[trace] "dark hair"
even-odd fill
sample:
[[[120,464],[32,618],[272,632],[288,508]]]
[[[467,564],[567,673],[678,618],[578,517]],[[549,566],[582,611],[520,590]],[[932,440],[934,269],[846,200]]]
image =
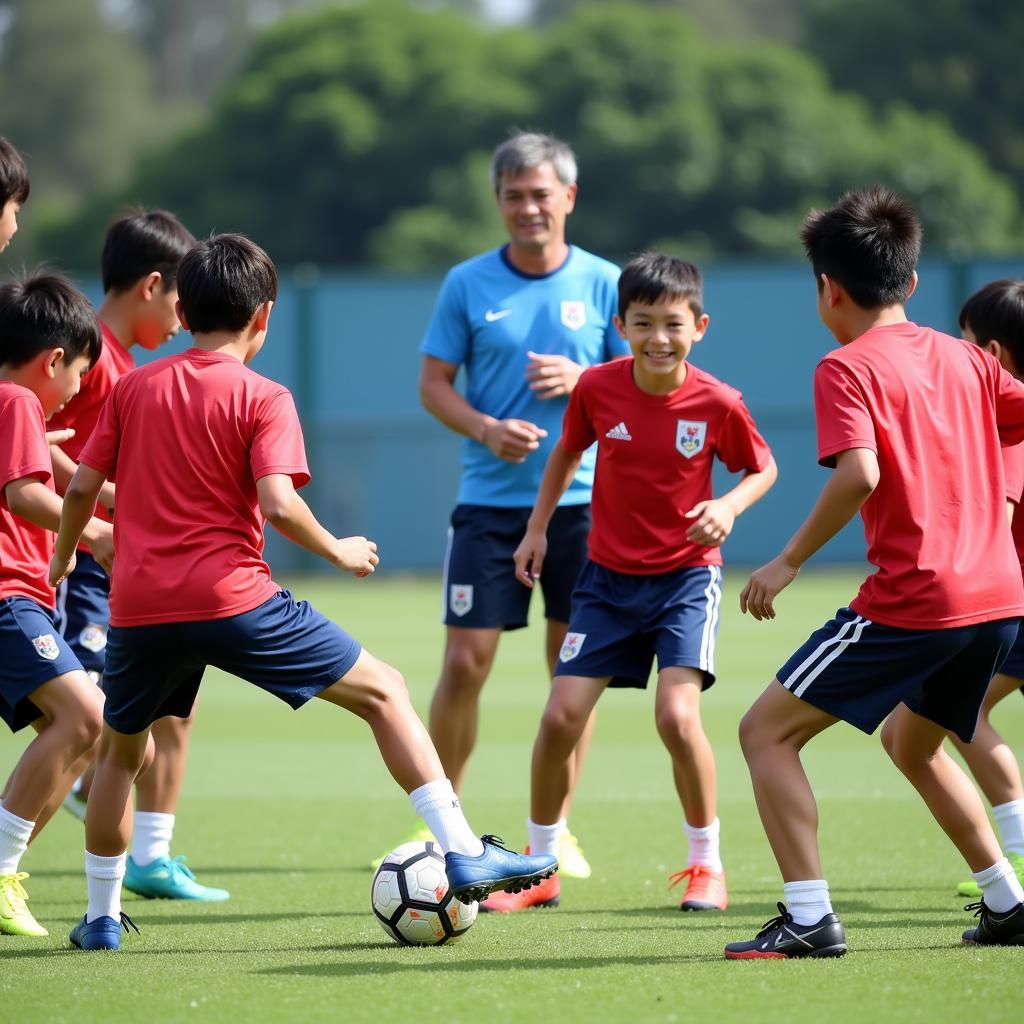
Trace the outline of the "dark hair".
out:
[[[629,305],[634,302],[653,304],[663,298],[685,300],[697,319],[703,314],[702,277],[698,268],[690,262],[667,254],[655,252],[645,252],[634,257],[623,267],[618,284],[618,310],[620,318],[624,319]]]
[[[969,297],[964,304],[959,315],[959,323],[962,329],[970,329],[979,344],[983,345],[990,340],[996,340],[1009,351],[1015,365],[1019,371],[1024,371],[1024,280],[1003,279],[991,282]]]
[[[60,347],[64,349],[63,363],[69,364],[79,356],[87,355],[91,367],[100,356],[102,344],[99,322],[89,300],[67,279],[55,274],[38,272],[10,280],[0,285],[0,364],[16,367],[22,366],[44,351]]]
[[[879,185],[869,189],[846,192],[832,210],[812,210],[805,220],[800,237],[821,289],[820,275],[825,274],[837,281],[860,308],[872,309],[904,303],[909,296],[920,252],[922,229],[912,204],[896,193]]]
[[[179,298],[189,330],[193,333],[207,333],[217,331],[239,332],[247,326],[260,306],[277,298],[278,282],[274,264],[264,250],[246,236],[239,234],[219,234],[197,243],[186,256],[180,267],[178,284]]]
[[[160,272],[163,282],[163,290],[168,291],[176,283],[179,265],[184,256],[197,240],[172,213],[161,210],[146,211],[140,208],[133,208],[127,211],[108,228],[102,251],[102,279],[104,292],[125,291],[152,272]]]
[[[20,205],[25,203],[29,196],[30,186],[27,168],[22,156],[9,140],[0,135],[0,210],[11,200]]]

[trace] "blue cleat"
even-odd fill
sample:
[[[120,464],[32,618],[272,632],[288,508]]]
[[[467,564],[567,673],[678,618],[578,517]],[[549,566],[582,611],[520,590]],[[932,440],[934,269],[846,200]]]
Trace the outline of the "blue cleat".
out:
[[[85,917],[72,929],[69,938],[72,945],[83,950],[119,950],[121,943],[121,931],[129,932],[129,927],[139,934],[139,930],[129,916],[122,912],[117,920],[108,916],[100,917],[89,923]]]
[[[205,886],[196,882],[194,873],[187,867],[184,856],[173,858],[161,858],[141,867],[129,856],[127,860],[125,877],[123,883],[124,887],[135,894],[150,898],[208,901],[214,902],[228,900],[231,895],[227,890]]]
[[[558,860],[552,855],[535,856],[515,853],[503,846],[500,839],[492,835],[481,836],[484,846],[483,852],[476,857],[450,852],[445,855],[446,871],[451,893],[462,903],[468,904],[485,900],[491,893],[499,890],[516,893],[529,888],[554,875],[558,868]]]

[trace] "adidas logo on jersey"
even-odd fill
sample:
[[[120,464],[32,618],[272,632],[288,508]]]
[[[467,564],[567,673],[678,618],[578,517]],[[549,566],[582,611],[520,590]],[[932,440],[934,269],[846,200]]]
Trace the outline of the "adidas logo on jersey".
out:
[[[627,428],[624,422],[620,422],[619,424],[613,427],[607,432],[605,436],[612,439],[631,441],[632,437]]]

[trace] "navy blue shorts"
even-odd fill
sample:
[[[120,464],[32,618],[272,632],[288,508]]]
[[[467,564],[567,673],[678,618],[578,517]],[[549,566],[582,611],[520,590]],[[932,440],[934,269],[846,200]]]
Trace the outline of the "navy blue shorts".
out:
[[[110,628],[103,688],[105,696],[104,719],[117,733],[136,734],[163,716],[189,717],[206,667],[210,665],[248,681],[282,699],[293,708],[299,708],[350,671],[361,651],[359,642],[304,601],[298,603],[284,589],[258,607],[240,615],[211,620]]]
[[[453,510],[443,576],[444,624],[450,626],[512,630],[528,626],[528,612],[532,590],[516,580],[513,556],[523,537],[532,508],[503,508],[474,505],[459,505]],[[539,583],[544,597],[546,618],[568,623],[573,588],[586,560],[588,536],[591,522],[589,504],[557,507],[548,529],[548,552]]]
[[[89,553],[78,551],[76,557],[76,568],[57,590],[57,615],[61,632],[85,669],[90,672],[103,674],[109,622],[109,606],[110,578]]]
[[[999,672],[1014,679],[1024,680],[1024,629],[1020,629],[1009,653],[1000,667]]]
[[[1013,644],[1021,619],[1002,619],[962,627],[916,631],[886,626],[867,620],[846,607],[838,611],[835,618],[815,632],[776,674],[779,681],[797,697],[869,734],[901,703],[970,743],[988,687]]]
[[[55,613],[27,597],[15,596],[0,600],[0,662],[4,666],[0,675],[0,716],[14,733],[41,716],[42,712],[28,697],[43,684],[68,672],[82,671],[82,666],[56,627]]]
[[[598,679],[611,676],[610,686],[645,688],[656,656],[659,670],[671,667],[690,667],[704,672],[704,690],[714,683],[714,657],[722,589],[722,569],[718,566],[689,567],[654,575],[620,574],[588,560],[574,591],[568,630],[554,674]]]

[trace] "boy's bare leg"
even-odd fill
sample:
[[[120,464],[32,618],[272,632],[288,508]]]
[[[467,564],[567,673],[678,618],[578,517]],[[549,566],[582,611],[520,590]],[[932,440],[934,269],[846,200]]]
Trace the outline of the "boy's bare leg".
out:
[[[818,816],[816,802],[799,757],[800,750],[814,736],[839,720],[794,696],[775,679],[741,720],[740,742],[750,773],[759,814],[784,880],[788,882],[823,878],[817,839]]]
[[[131,792],[137,778],[153,757],[153,746],[149,729],[135,734],[120,734],[104,724],[97,759],[95,777],[86,812],[86,848],[89,853],[101,857],[114,857],[125,853],[129,846],[132,830]]]
[[[92,747],[88,753],[75,762],[69,770],[62,777],[56,789],[44,808],[37,818],[35,827],[32,834],[33,841],[60,807],[75,783],[85,770],[93,766],[96,748]]]
[[[185,719],[169,716],[156,720],[151,728],[155,751],[152,764],[136,780],[136,810],[174,815],[184,778],[192,724],[195,719],[191,715]]]
[[[1013,751],[990,722],[990,712],[1000,701],[1020,688],[1021,680],[998,673],[993,679],[986,696],[973,743],[966,744],[956,736],[949,737],[962,756],[989,803],[994,806],[1024,799],[1024,786],[1019,765]]]
[[[716,766],[711,746],[703,729],[700,714],[700,698],[703,686],[703,673],[696,669],[672,666],[659,672],[655,706],[655,715],[658,732],[671,756],[674,780],[687,824],[696,827],[709,827],[716,819]]]
[[[963,770],[943,748],[946,731],[940,726],[914,713],[905,705],[900,704],[888,718],[882,730],[882,744],[896,765],[921,795],[936,820],[963,856],[973,872],[981,872],[995,864],[1002,858],[1001,850],[978,793]]]

